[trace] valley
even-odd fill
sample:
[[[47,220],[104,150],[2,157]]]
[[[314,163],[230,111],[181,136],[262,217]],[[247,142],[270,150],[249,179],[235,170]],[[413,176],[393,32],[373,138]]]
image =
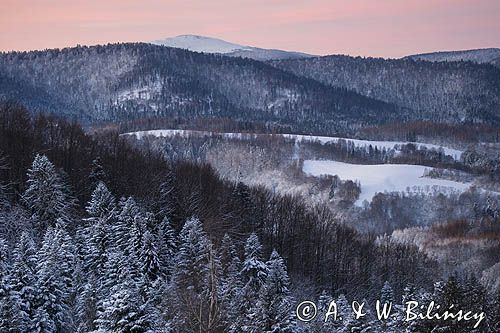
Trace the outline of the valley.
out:
[[[401,59],[367,58],[336,55],[323,56],[247,46],[196,35],[183,35],[147,43],[121,43],[24,52],[0,53],[0,262],[19,271],[19,265],[4,253],[26,249],[31,271],[37,272],[35,289],[51,282],[45,266],[55,271],[64,266],[56,287],[70,281],[80,288],[72,291],[68,283],[63,306],[86,309],[90,314],[71,314],[85,332],[110,314],[95,310],[102,300],[130,300],[136,314],[174,328],[172,332],[190,331],[178,315],[191,320],[191,303],[206,309],[204,315],[220,319],[209,332],[227,331],[231,325],[249,325],[247,308],[259,313],[265,289],[246,289],[253,282],[273,284],[271,277],[284,280],[283,317],[296,329],[288,307],[296,299],[324,299],[332,295],[342,301],[367,298],[370,303],[389,293],[399,302],[413,293],[423,299],[448,297],[440,286],[473,285],[472,296],[500,293],[500,70],[494,66],[496,50],[409,56]],[[379,332],[394,332],[373,320],[355,325],[380,328]],[[48,265],[32,265],[35,256]],[[243,299],[252,300],[234,314]],[[7,298],[0,284],[0,303]],[[9,288],[17,288],[8,275]],[[210,307],[217,302],[225,311]]]

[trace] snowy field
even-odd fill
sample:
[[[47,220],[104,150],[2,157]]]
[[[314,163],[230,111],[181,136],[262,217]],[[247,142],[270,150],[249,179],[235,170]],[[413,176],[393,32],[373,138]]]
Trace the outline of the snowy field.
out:
[[[328,143],[334,143],[340,140],[344,140],[353,142],[355,146],[368,146],[370,145],[375,148],[382,149],[382,148],[399,150],[396,147],[407,144],[410,142],[394,141],[377,141],[353,139],[341,137],[321,136],[290,134],[280,134],[286,138],[295,140],[298,142],[319,142],[323,144]],[[219,133],[204,131],[182,130],[166,129],[164,130],[157,130],[143,131],[126,133],[123,135],[134,135],[139,139],[145,136],[167,137],[172,136],[179,135],[187,137],[193,135],[202,136],[221,135],[228,138],[250,139],[255,138],[258,134],[242,133]],[[442,147],[437,145],[424,143],[412,143],[419,147],[425,147],[429,149],[438,149],[442,148],[445,154],[451,156],[456,160],[460,159],[462,151],[446,147]]]
[[[376,193],[383,192],[397,192],[430,193],[439,192],[443,193],[462,192],[468,189],[470,184],[446,180],[423,177],[424,171],[430,167],[415,165],[396,164],[364,165],[352,164],[334,161],[312,160],[304,160],[303,170],[305,174],[318,177],[322,175],[337,175],[343,180],[356,180],[360,182],[361,186],[361,194],[356,204],[361,205],[366,199],[369,203]]]

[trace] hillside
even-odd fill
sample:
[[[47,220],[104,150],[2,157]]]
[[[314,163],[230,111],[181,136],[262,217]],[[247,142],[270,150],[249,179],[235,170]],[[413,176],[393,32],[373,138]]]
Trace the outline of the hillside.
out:
[[[484,49],[478,49],[458,51],[447,51],[427,53],[412,55],[405,57],[410,59],[417,60],[421,60],[434,62],[455,61],[469,61],[480,64],[488,64],[498,65],[498,60],[500,60],[500,48],[486,48]]]
[[[34,111],[49,111],[79,120],[86,124],[135,121],[141,119],[184,119],[188,126],[196,121],[229,119],[236,122],[257,123],[270,130],[322,134],[339,134],[352,133],[362,126],[421,120],[448,123],[478,122],[496,126],[500,125],[500,70],[492,66],[455,62],[449,63],[406,60],[391,60],[337,56],[264,62],[215,54],[198,53],[180,49],[141,43],[128,43],[27,52],[0,53],[0,97],[19,100]]]
[[[304,77],[312,78],[323,83],[352,90],[366,96],[382,100],[412,110],[412,117],[424,120],[453,123],[468,122],[486,122],[492,125],[500,125],[500,69],[490,65],[480,65],[467,62],[438,62],[416,61],[407,59],[399,60],[353,57],[345,56],[327,56],[307,59],[273,61],[268,63],[276,67]]]
[[[202,118],[230,118],[234,120],[261,122],[271,126],[285,127],[289,130],[332,133],[344,131],[366,123],[382,123],[403,119],[407,116],[401,108],[339,88],[334,88],[306,78],[301,78],[258,61],[199,53],[148,44],[114,44],[105,46],[82,47],[32,52],[5,53],[0,56],[0,96],[19,99],[33,110],[51,111],[60,114],[64,114],[88,123],[96,123],[106,121],[125,121],[143,118],[185,118],[191,121]]]

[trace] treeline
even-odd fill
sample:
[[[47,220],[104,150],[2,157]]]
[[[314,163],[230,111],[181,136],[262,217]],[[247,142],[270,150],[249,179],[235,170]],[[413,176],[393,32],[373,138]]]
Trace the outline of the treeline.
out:
[[[328,159],[357,164],[407,164],[428,166],[434,168],[447,169],[469,173],[475,175],[487,176],[490,181],[498,181],[500,176],[500,159],[495,152],[488,154],[477,150],[472,147],[466,150],[458,160],[447,154],[444,149],[429,148],[412,143],[398,145],[393,149],[379,148],[373,145],[358,145],[347,139],[340,139],[333,142],[324,143],[316,142],[302,142],[295,149],[302,159]],[[293,140],[270,134],[257,135],[242,139],[225,137],[221,134],[214,133],[197,137],[196,134],[187,137],[183,135],[173,135],[166,138],[143,138],[135,143],[141,146],[155,147],[169,159],[174,159],[180,157],[196,161],[206,161],[207,155],[221,147],[228,150],[232,147],[240,147],[244,149],[250,149],[251,147],[265,151],[271,161],[276,165],[288,160],[293,152]]]
[[[414,122],[389,124],[385,125],[367,127],[359,130],[358,135],[362,138],[367,138],[372,140],[407,141],[418,141],[422,142],[433,141],[444,143],[450,142],[455,144],[466,145],[471,143],[490,142],[500,142],[500,128],[492,126],[489,124],[474,124],[470,123],[464,124],[451,124],[426,121],[416,121]]]
[[[265,133],[282,131],[288,133],[291,129],[287,126],[282,126],[261,122],[240,120],[236,120],[231,118],[222,118],[202,117],[193,119],[181,117],[177,118],[161,117],[155,118],[145,118],[128,121],[117,122],[113,122],[109,124],[101,124],[94,127],[95,130],[105,130],[111,127],[115,128],[118,132],[123,133],[138,131],[160,129],[183,129],[218,132],[253,133]]]

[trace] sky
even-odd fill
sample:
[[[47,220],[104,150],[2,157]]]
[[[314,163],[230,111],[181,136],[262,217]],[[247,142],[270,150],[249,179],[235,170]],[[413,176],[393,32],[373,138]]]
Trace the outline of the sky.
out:
[[[192,34],[215,37],[240,44],[260,47],[299,51],[318,55],[339,54],[385,57],[399,57],[411,54],[447,50],[457,50],[490,47],[500,47],[500,0],[310,0],[306,1],[292,0],[172,0],[166,1],[148,0],[0,0],[0,51],[27,50],[133,41],[149,41],[184,34]]]

